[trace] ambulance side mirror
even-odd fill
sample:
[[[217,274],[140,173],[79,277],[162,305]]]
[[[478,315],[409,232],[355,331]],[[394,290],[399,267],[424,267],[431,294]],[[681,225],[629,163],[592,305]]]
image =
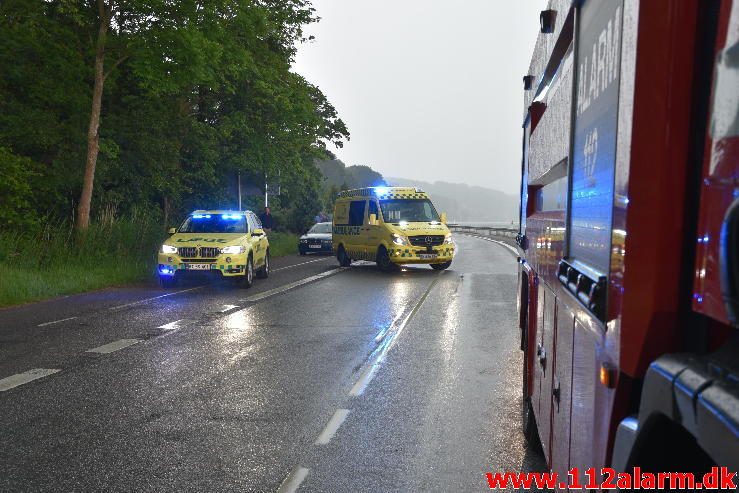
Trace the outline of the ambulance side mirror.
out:
[[[441,223],[443,224],[447,224],[447,216],[445,212],[442,212],[440,216]]]
[[[377,215],[375,214],[370,214],[369,217],[369,225],[370,225],[374,226],[378,224]]]
[[[169,228],[168,230],[168,234],[171,235],[175,234],[176,232],[176,228]]]

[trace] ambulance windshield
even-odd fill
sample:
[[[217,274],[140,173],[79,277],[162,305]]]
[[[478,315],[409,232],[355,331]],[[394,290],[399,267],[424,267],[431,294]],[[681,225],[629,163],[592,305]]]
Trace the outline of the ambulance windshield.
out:
[[[401,221],[410,222],[437,222],[440,220],[438,214],[430,200],[426,199],[395,199],[391,200],[380,200],[380,206],[382,211],[383,219],[386,223],[400,223]]]

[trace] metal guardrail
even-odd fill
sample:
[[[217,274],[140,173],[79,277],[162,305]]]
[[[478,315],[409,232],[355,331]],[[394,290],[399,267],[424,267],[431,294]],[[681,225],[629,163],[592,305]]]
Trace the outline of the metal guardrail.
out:
[[[487,237],[508,238],[515,240],[518,233],[518,229],[499,227],[475,226],[455,224],[448,224],[448,227],[454,232],[466,234],[470,234]]]

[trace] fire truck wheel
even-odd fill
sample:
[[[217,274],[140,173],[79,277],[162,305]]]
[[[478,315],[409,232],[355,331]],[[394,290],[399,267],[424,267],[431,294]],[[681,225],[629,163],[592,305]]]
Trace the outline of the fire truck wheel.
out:
[[[532,450],[542,453],[541,445],[538,434],[538,430],[531,401],[531,397],[528,393],[528,369],[526,353],[524,351],[522,378],[522,407],[521,411],[522,421],[522,431],[527,444]]]

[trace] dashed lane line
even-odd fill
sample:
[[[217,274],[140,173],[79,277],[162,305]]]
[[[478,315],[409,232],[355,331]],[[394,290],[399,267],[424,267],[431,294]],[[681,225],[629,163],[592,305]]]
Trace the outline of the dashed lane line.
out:
[[[125,348],[137,344],[143,341],[140,339],[122,339],[85,351],[89,353],[108,354]]]
[[[243,302],[256,302],[282,293],[300,286],[335,274],[344,270],[346,268],[337,268],[312,276],[289,283],[280,287],[265,291],[239,301]]]
[[[348,409],[338,409],[331,418],[322,432],[315,441],[314,445],[324,445],[328,444],[345,420],[350,412]]]
[[[221,313],[225,313],[239,307],[238,305],[224,304],[222,309],[218,311]]]
[[[181,319],[162,325],[156,328],[168,331],[175,330],[182,328],[194,322],[193,320],[187,319]]]
[[[207,286],[204,285],[177,291],[169,293],[154,297],[148,298],[125,304],[116,306],[110,308],[111,311],[119,310],[125,308],[145,303],[152,301],[179,294],[196,290],[202,289]]]
[[[293,493],[298,490],[298,489],[309,473],[309,469],[301,466],[298,466],[290,472],[281,485],[277,491],[277,493]]]
[[[393,333],[384,339],[381,344],[373,353],[370,357],[370,361],[368,365],[362,373],[357,381],[350,391],[349,396],[354,397],[361,396],[376,374],[389,351],[390,351],[405,328],[418,311],[434,287],[444,274],[443,273],[438,276],[430,284],[419,300]]]
[[[38,379],[60,372],[60,369],[49,369],[37,368],[25,372],[1,379],[0,380],[0,392],[3,392]]]
[[[37,327],[43,327],[51,325],[68,321],[75,319],[79,317],[74,316],[58,320],[42,323],[37,325]]]

